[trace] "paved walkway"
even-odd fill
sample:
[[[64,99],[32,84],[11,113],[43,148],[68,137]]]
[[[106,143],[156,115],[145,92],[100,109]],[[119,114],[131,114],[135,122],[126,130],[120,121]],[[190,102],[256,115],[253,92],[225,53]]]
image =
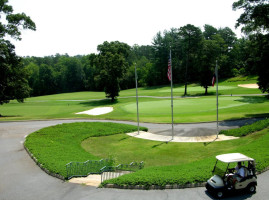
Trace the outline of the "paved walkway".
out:
[[[221,135],[221,134],[217,136],[218,135],[200,136],[185,137],[183,136],[175,136],[174,135],[173,140],[171,136],[156,134],[155,134],[148,132],[140,131],[138,135],[138,132],[128,133],[129,136],[135,137],[137,138],[150,140],[166,142],[204,142],[221,141],[228,140],[237,139],[237,137]]]

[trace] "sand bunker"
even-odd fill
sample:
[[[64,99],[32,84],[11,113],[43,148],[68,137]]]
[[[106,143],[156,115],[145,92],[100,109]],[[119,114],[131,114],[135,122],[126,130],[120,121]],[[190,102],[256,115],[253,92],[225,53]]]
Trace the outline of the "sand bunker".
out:
[[[252,88],[256,89],[260,87],[256,84],[240,84],[237,86],[247,88]]]
[[[113,107],[99,107],[97,108],[96,108],[89,110],[77,113],[75,114],[80,114],[95,115],[100,115],[109,113],[113,111]]]

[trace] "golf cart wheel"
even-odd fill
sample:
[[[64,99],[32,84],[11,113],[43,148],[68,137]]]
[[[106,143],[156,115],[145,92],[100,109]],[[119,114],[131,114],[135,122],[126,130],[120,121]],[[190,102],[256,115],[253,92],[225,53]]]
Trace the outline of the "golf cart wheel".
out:
[[[218,191],[216,194],[217,197],[219,198],[223,198],[224,193],[222,192],[224,191]]]
[[[248,192],[251,193],[255,193],[256,189],[256,186],[253,184],[252,184],[248,186]]]

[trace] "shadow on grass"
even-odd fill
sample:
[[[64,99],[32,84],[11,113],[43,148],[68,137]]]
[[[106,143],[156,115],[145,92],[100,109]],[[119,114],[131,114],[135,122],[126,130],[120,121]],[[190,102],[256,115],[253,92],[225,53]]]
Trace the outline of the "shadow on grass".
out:
[[[152,90],[164,88],[170,86],[168,85],[162,85],[158,86],[150,86],[142,88],[142,90]]]
[[[103,106],[114,105],[118,103],[118,99],[115,99],[113,103],[111,100],[112,99],[103,99],[101,100],[97,100],[85,102],[81,102],[80,104],[86,106],[92,106],[96,107],[99,106]]]
[[[206,146],[207,146],[211,144],[217,140],[217,139],[216,137],[213,141],[209,142],[205,142],[203,143],[205,147]]]
[[[253,104],[258,103],[263,103],[269,100],[265,97],[261,96],[250,97],[252,96],[241,96],[243,97],[234,101],[236,101],[245,103],[249,103]]]
[[[10,118],[19,117],[23,117],[20,115],[1,115],[0,113],[0,119],[5,118]]]
[[[263,120],[261,119],[267,118],[269,117],[269,113],[260,113],[258,114],[246,114],[245,113],[244,118],[232,117],[228,119],[224,120],[226,121],[221,122],[223,126],[224,124],[225,126],[225,122],[241,120],[241,121],[246,120],[250,118],[261,118],[257,120]]]
[[[246,114],[245,116],[248,118],[268,118],[269,117],[269,113],[261,113],[259,114]]]
[[[130,136],[127,136],[123,137],[120,139],[119,140],[119,141],[123,141],[131,138]]]
[[[166,142],[162,142],[158,144],[152,146],[152,148],[155,148],[160,146],[164,144],[168,144],[167,140]]]

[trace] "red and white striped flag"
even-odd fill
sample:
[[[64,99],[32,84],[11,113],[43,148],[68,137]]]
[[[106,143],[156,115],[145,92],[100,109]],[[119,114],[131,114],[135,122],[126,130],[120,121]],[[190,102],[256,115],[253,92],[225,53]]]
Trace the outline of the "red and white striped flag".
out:
[[[169,80],[170,82],[172,78],[171,64],[171,58],[169,58],[168,63],[168,69],[167,76]]]
[[[214,73],[212,80],[212,87],[214,87],[216,80],[216,75]]]

